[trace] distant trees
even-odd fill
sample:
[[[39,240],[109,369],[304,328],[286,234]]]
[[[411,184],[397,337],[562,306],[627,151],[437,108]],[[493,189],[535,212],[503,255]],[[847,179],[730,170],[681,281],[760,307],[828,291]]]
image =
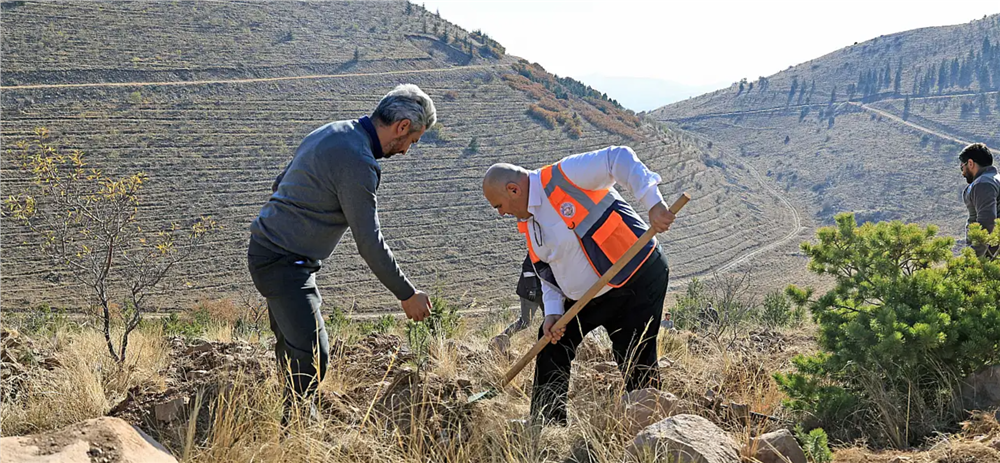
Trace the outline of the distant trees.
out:
[[[793,76],[791,86],[787,98],[786,105],[789,105],[796,94],[799,85],[797,76]]]

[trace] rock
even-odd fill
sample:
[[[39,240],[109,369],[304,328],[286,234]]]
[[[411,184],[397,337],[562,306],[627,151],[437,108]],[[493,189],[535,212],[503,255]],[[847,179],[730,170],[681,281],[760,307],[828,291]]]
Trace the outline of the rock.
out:
[[[679,403],[679,399],[672,394],[655,388],[645,388],[627,393],[624,398],[624,409],[625,415],[624,422],[628,436],[634,436],[647,427],[661,420],[677,413]]]
[[[606,362],[601,362],[593,365],[594,370],[600,373],[607,374],[618,371],[617,363],[605,361]]]
[[[577,348],[575,357],[576,361],[586,362],[595,361],[612,361],[613,357],[608,336],[606,331],[603,327],[599,327],[586,335]]]
[[[748,405],[732,402],[729,405],[730,414],[734,419],[744,423],[748,422],[750,418],[750,409]]]
[[[183,413],[188,400],[187,397],[178,397],[169,401],[154,405],[154,415],[157,420],[163,422],[169,422],[180,417]]]
[[[751,446],[757,446],[753,456],[762,463],[807,463],[806,456],[791,432],[786,429],[782,429],[777,431],[765,434],[751,440]]]
[[[986,367],[967,377],[962,388],[964,406],[968,409],[980,409],[980,410],[1000,407],[1000,365],[995,365]]]
[[[634,458],[644,462],[697,463],[739,463],[740,459],[737,447],[733,439],[717,426],[706,419],[695,415],[677,415],[661,421],[642,430],[635,439],[629,449],[629,454]]]
[[[505,334],[500,334],[491,339],[489,346],[490,351],[496,354],[504,356],[508,355],[511,344],[509,336]]]
[[[0,461],[7,463],[46,463],[53,462],[76,463],[90,463],[94,461],[112,461],[120,463],[177,463],[176,459],[161,445],[139,429],[118,418],[102,417],[77,423],[58,430],[36,435],[16,437],[5,437],[0,440]]]
[[[184,352],[184,355],[196,355],[208,352],[214,351],[214,346],[208,342],[203,343],[199,344],[188,347]]]

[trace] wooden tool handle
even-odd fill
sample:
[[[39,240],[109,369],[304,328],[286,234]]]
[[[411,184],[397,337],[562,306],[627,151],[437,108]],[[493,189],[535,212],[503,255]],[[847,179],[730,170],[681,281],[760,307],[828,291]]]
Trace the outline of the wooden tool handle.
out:
[[[590,301],[597,293],[607,285],[657,233],[651,228],[642,235],[608,271],[604,273],[600,279],[553,325],[553,329],[565,327]],[[550,341],[550,336],[543,335],[526,354],[519,359],[507,372],[503,382],[499,387],[503,387],[511,381]],[[676,214],[684,207],[691,198],[688,193],[684,193],[669,207],[670,211]]]

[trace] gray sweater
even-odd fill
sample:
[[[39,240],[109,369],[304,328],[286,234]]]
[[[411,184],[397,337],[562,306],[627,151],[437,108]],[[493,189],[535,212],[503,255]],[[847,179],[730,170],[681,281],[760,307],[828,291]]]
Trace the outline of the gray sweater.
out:
[[[967,207],[969,212],[968,224],[979,223],[986,230],[992,232],[994,228],[1000,206],[1000,178],[996,167],[990,166],[982,169],[979,174],[963,192],[963,200]],[[983,256],[986,251],[985,246],[974,246],[977,255]]]
[[[316,260],[329,258],[349,226],[360,254],[377,277],[399,300],[407,300],[416,291],[400,269],[381,232],[377,211],[376,191],[380,183],[381,170],[376,158],[382,158],[382,150],[370,121],[363,117],[361,121],[340,121],[327,124],[315,130],[304,139],[292,160],[274,182],[272,195],[250,227],[252,238],[274,252],[299,255]]]

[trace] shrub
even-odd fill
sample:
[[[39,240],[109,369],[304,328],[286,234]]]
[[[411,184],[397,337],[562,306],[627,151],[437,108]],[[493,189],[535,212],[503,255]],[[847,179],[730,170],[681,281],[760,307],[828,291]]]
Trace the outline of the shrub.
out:
[[[796,426],[795,433],[797,439],[801,445],[804,453],[808,460],[814,463],[828,463],[833,461],[833,454],[828,445],[828,437],[825,431],[821,428],[816,428],[806,433],[801,426]]]
[[[558,124],[557,117],[559,113],[545,109],[540,106],[532,103],[527,110],[527,114],[550,130],[556,128]]]
[[[795,373],[774,375],[782,390],[789,396],[788,405],[810,421],[817,421],[841,441],[863,436],[875,442],[904,447],[945,424],[956,422],[960,412],[956,401],[958,380],[981,368],[1000,361],[1000,263],[977,257],[970,248],[955,256],[951,255],[952,238],[937,237],[937,227],[893,222],[867,223],[858,227],[853,214],[836,215],[836,227],[823,227],[817,232],[818,244],[803,243],[802,249],[810,258],[809,269],[817,274],[834,276],[836,287],[813,301],[809,292],[793,287],[787,291],[799,305],[808,306],[820,328],[819,341],[822,353],[794,358]],[[855,420],[843,420],[843,416],[854,416]]]
[[[48,129],[37,128],[34,139],[17,141],[16,148],[20,153],[18,165],[28,180],[4,201],[3,215],[23,225],[40,244],[39,249],[43,258],[66,270],[79,286],[85,288],[88,306],[101,312],[106,345],[110,356],[120,363],[125,361],[129,336],[141,324],[143,313],[151,307],[149,297],[161,287],[173,268],[201,249],[207,235],[219,227],[210,217],[198,218],[185,227],[175,223],[163,230],[155,230],[141,219],[142,191],[148,177],[142,171],[115,179],[99,169],[89,167],[84,152],[60,150],[50,139]],[[112,333],[111,325],[120,323],[124,328],[121,334]]]
[[[439,122],[437,122],[425,131],[425,132],[421,137],[421,141],[425,141],[434,143],[439,142],[447,142],[452,140],[452,136],[446,132],[443,125]]]
[[[421,322],[407,321],[406,330],[406,336],[410,349],[417,357],[418,363],[422,363],[426,358],[429,342],[434,339],[446,339],[453,336],[461,324],[461,315],[458,311],[458,305],[449,302],[438,295],[431,297],[432,309],[430,315]]]
[[[479,149],[479,142],[477,137],[473,136],[470,141],[466,149],[466,154],[474,154],[478,153]]]
[[[772,329],[786,327],[801,321],[804,316],[804,307],[798,307],[793,309],[792,304],[784,293],[780,291],[773,291],[765,295],[759,316],[760,323],[766,327]]]

